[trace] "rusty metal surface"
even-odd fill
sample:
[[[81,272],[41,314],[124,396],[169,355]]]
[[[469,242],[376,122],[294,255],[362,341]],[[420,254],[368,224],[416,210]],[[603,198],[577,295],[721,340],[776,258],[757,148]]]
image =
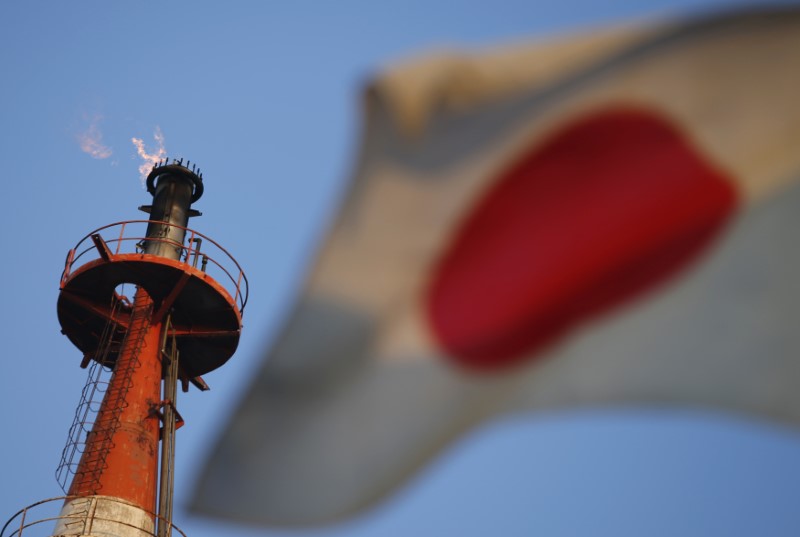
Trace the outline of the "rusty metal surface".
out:
[[[86,440],[86,445],[68,493],[71,496],[92,496],[100,494],[124,499],[150,512],[156,509],[158,462],[159,422],[152,412],[152,406],[161,399],[161,362],[160,351],[161,325],[151,323],[153,304],[146,292],[141,287],[136,294],[131,322],[97,418]]]
[[[101,345],[100,335],[109,319],[113,319],[119,330],[125,330],[129,323],[130,310],[123,309],[113,316],[111,311],[116,287],[124,282],[144,287],[153,298],[157,320],[167,311],[171,311],[173,333],[177,338],[182,357],[181,366],[188,377],[203,375],[223,365],[234,354],[239,342],[241,327],[241,315],[232,298],[217,282],[194,267],[164,258],[142,254],[118,254],[108,262],[98,259],[90,262],[71,274],[62,287],[57,304],[57,313],[63,331],[73,344],[85,354],[94,356]],[[118,353],[112,351],[108,359],[115,361]]]

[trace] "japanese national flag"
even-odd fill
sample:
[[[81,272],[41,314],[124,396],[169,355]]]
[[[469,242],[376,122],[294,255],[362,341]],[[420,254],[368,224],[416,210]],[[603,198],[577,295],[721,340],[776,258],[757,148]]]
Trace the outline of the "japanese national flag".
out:
[[[290,319],[221,440],[199,486],[194,506],[210,514],[276,525],[313,524],[347,515],[382,498],[461,433],[500,413],[584,405],[659,403],[713,407],[800,422],[800,248],[800,26],[800,9],[742,13],[680,23],[622,28],[468,55],[436,54],[389,68],[366,89],[365,133],[358,167],[346,200]]]

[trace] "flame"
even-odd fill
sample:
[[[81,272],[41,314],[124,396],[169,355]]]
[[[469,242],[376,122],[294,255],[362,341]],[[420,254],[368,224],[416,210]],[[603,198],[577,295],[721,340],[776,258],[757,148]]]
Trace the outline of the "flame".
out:
[[[95,115],[92,119],[86,131],[78,134],[77,137],[81,150],[96,159],[105,159],[112,155],[112,149],[106,146],[102,142],[102,133],[99,127],[99,123],[103,116]]]
[[[139,172],[143,183],[152,168],[159,161],[166,157],[166,151],[164,147],[164,137],[160,127],[156,126],[153,136],[158,146],[154,153],[148,153],[142,139],[134,137],[131,140],[136,148],[138,156],[144,161],[139,167]]]

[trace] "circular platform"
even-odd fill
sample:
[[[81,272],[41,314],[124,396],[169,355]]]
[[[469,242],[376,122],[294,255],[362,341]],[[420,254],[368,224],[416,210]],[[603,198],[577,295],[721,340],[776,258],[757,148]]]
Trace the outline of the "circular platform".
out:
[[[157,321],[170,316],[170,335],[175,337],[180,355],[180,364],[184,375],[189,378],[200,376],[221,366],[232,356],[238,345],[242,323],[241,309],[246,300],[246,288],[243,295],[237,283],[233,296],[217,281],[206,272],[186,262],[140,253],[112,253],[100,238],[97,249],[100,258],[88,261],[72,272],[73,258],[76,249],[72,249],[62,282],[56,310],[63,332],[86,356],[99,361],[101,353],[109,365],[116,361],[119,343],[127,330],[132,308],[115,291],[121,283],[143,287],[154,301],[153,314]],[[107,326],[113,327],[115,344],[106,353],[99,350]],[[236,281],[226,270],[229,280]],[[124,239],[114,239],[119,245]],[[95,250],[89,247],[83,253]],[[131,287],[130,296],[136,291]],[[244,277],[240,271],[239,281]]]
[[[115,289],[122,283],[130,283],[143,287],[154,301],[154,312],[159,312],[168,299],[172,303],[166,307],[171,313],[172,332],[176,337],[183,370],[189,378],[202,375],[223,365],[233,354],[238,344],[241,327],[241,317],[232,297],[214,280],[201,271],[188,265],[152,255],[140,254],[120,254],[107,261],[99,259],[84,265],[66,280],[59,296],[57,310],[63,333],[86,355],[96,355],[104,328],[111,317],[116,295]],[[123,307],[117,317],[118,330],[126,330],[130,309]],[[116,353],[113,348],[108,356],[110,361],[116,361]]]

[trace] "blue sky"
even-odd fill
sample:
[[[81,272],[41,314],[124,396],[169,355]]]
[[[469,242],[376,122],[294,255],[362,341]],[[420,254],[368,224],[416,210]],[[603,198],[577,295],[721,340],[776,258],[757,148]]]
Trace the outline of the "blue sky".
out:
[[[245,268],[252,287],[238,354],[223,368],[207,376],[211,392],[180,394],[179,407],[188,424],[178,432],[176,522],[190,537],[298,534],[276,530],[225,525],[185,511],[191,486],[209,450],[290,305],[326,225],[340,202],[359,139],[359,90],[379,67],[394,59],[442,47],[474,47],[633,19],[685,14],[731,5],[723,0],[527,1],[284,2],[57,2],[5,0],[0,6],[0,161],[3,165],[2,262],[4,355],[0,380],[2,485],[0,491],[0,523],[27,504],[62,494],[53,476],[85,378],[78,351],[60,334],[55,312],[59,278],[67,250],[91,230],[116,221],[141,218],[135,207],[150,202],[138,176],[134,136],[154,150],[156,128],[163,133],[168,155],[195,160],[203,169],[207,193],[196,205],[205,215],[190,224],[224,245]],[[313,536],[664,535],[799,535],[800,437],[797,431],[736,416],[663,409],[599,410],[513,417],[490,424],[457,444],[384,504],[354,520],[308,532]],[[93,132],[99,159],[81,150],[81,138]]]

